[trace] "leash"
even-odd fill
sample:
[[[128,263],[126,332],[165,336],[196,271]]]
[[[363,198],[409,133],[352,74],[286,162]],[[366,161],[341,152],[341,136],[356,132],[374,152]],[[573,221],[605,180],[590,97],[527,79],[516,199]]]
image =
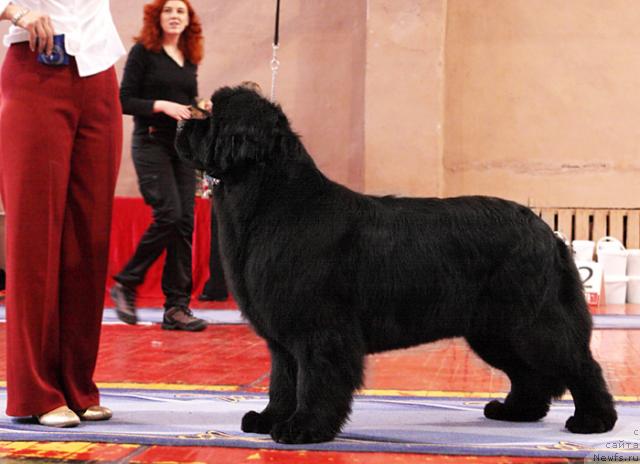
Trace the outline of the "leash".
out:
[[[279,46],[279,29],[280,7],[280,0],[276,0],[276,6],[275,27],[274,38],[272,46],[272,58],[270,64],[272,74],[271,89],[270,99],[273,101],[275,100],[276,90],[276,85],[277,75],[279,68],[280,63],[277,57],[277,53]]]

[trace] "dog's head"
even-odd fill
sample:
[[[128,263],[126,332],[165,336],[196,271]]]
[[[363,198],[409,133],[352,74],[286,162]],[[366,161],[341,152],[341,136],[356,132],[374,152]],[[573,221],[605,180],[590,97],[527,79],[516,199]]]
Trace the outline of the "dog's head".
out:
[[[180,156],[189,161],[197,168],[203,170],[213,177],[222,178],[231,173],[236,173],[250,166],[271,161],[279,143],[279,136],[292,133],[287,119],[280,107],[263,97],[256,88],[245,84],[237,87],[224,87],[216,91],[211,97],[212,113],[209,118],[199,120],[191,119],[180,124],[176,141],[176,148]]]

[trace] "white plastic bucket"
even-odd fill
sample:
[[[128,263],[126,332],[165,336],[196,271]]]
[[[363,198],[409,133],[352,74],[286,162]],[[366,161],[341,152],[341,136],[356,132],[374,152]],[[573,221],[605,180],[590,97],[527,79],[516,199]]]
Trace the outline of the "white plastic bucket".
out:
[[[605,300],[606,304],[623,304],[626,302],[627,292],[628,277],[624,276],[614,276],[609,278],[605,277]]]
[[[640,249],[628,249],[627,252],[627,276],[640,276]]]
[[[627,256],[626,252],[607,250],[598,253],[598,262],[602,264],[605,276],[626,276]]]
[[[632,276],[627,278],[629,279],[627,286],[627,302],[629,303],[640,304],[640,276]]]
[[[608,250],[623,251],[625,250],[624,246],[617,238],[610,236],[605,236],[601,238],[597,241],[596,248],[598,252],[602,250]]]
[[[620,241],[613,237],[603,237],[596,243],[596,250],[598,261],[602,264],[606,281],[607,276],[616,277],[626,275],[627,261],[627,252]]]
[[[595,242],[588,240],[573,240],[572,244],[573,256],[576,261],[593,261],[593,258],[595,246]]]

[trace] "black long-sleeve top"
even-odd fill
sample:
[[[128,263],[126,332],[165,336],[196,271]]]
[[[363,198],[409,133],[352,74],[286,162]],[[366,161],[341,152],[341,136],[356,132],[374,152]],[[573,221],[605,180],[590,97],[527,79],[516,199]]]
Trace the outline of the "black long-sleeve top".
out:
[[[137,43],[131,49],[128,55],[120,88],[120,96],[123,112],[134,116],[134,134],[139,135],[149,133],[149,127],[153,125],[153,131],[171,140],[175,137],[177,121],[163,113],[153,113],[154,100],[165,100],[187,105],[193,104],[198,91],[197,86],[197,66],[187,60],[182,67],[175,61],[162,49],[157,53],[146,49],[142,44]]]

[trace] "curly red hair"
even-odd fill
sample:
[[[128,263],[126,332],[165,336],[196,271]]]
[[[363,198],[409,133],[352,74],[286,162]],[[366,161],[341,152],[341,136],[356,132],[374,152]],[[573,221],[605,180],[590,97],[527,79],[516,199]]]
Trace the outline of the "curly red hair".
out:
[[[163,39],[160,18],[163,7],[168,0],[155,0],[144,5],[144,15],[142,28],[138,36],[134,37],[135,41],[140,43],[147,49],[156,52],[161,52]],[[188,0],[180,0],[187,5],[189,17],[189,24],[182,33],[179,40],[178,46],[187,60],[196,65],[201,62],[204,53],[202,29],[200,21],[193,8]]]

